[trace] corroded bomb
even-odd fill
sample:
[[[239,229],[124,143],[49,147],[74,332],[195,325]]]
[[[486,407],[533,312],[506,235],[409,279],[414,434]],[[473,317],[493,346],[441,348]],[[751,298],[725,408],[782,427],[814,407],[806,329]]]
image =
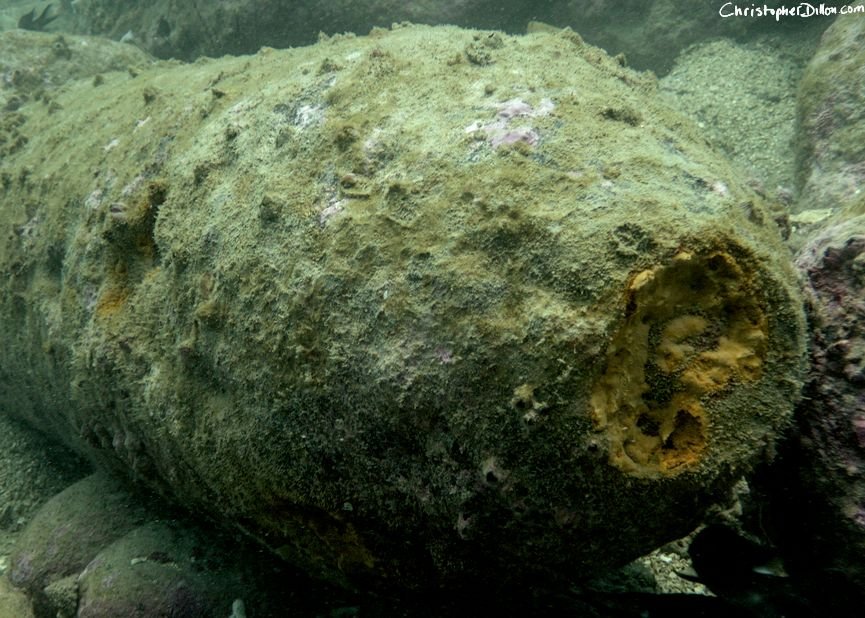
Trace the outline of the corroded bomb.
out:
[[[96,459],[237,527],[315,575],[350,585],[426,587],[469,578],[489,582],[568,581],[626,561],[689,531],[742,473],[770,452],[777,432],[787,426],[803,375],[805,330],[798,287],[771,218],[757,197],[686,121],[656,100],[654,77],[633,72],[568,31],[514,37],[459,29],[404,26],[362,37],[338,36],[306,48],[154,68],[71,85],[55,97],[62,113],[33,102],[19,109],[25,141],[2,160],[0,407],[55,433]]]

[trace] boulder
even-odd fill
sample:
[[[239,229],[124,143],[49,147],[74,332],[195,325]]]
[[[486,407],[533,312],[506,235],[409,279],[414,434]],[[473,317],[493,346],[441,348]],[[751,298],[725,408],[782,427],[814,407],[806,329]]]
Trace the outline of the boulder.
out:
[[[805,71],[800,83],[797,101],[798,125],[796,139],[797,180],[800,192],[796,210],[825,212],[827,216],[861,200],[861,188],[865,182],[865,47],[862,43],[865,38],[865,21],[860,13],[839,17],[825,32],[818,49]]]
[[[21,529],[45,501],[88,473],[87,468],[83,461],[44,436],[6,413],[0,408],[0,543],[6,534],[12,535]]]
[[[564,582],[619,565],[691,530],[741,474],[770,453],[777,433],[789,425],[804,371],[805,329],[801,297],[777,229],[760,199],[685,119],[659,102],[653,77],[631,71],[568,31],[519,37],[447,27],[399,27],[364,37],[338,36],[311,47],[119,73],[69,85],[55,98],[61,109],[26,103],[19,111],[26,143],[0,163],[0,405],[85,452],[99,465],[120,470],[193,509],[234,525],[311,574],[349,586],[425,588],[456,580]]]
[[[16,541],[11,557],[8,576],[11,583],[27,592],[31,599],[37,616],[54,615],[58,609],[57,594],[63,587],[60,583],[68,577],[77,575],[103,547],[145,522],[150,516],[146,508],[136,501],[114,481],[102,474],[94,474],[70,486],[52,498],[41,508]]]
[[[45,503],[15,543],[7,580],[27,594],[36,618],[78,618],[116,616],[244,616],[246,611],[255,616],[309,615],[339,604],[341,598],[288,568],[277,558],[207,525],[204,519],[192,524],[188,519],[140,495],[134,494],[105,474],[96,473],[76,483]],[[8,601],[0,593],[0,611]]]
[[[782,448],[783,457],[757,479],[761,494],[766,496],[763,524],[773,530],[773,541],[779,545],[801,590],[819,603],[832,615],[857,615],[853,609],[865,602],[865,567],[861,561],[865,545],[865,328],[865,215],[849,213],[817,233],[798,255],[796,262],[804,277],[812,328],[811,373],[797,415],[797,436]],[[865,213],[865,202],[857,210]]]
[[[794,172],[790,146],[794,136],[797,86],[802,70],[800,63],[786,54],[784,48],[774,48],[764,44],[746,44],[727,39],[714,38],[707,42],[693,45],[679,55],[671,72],[660,80],[661,91],[668,97],[671,103],[693,118],[715,146],[740,168],[742,174],[757,188],[787,206],[792,198]]]
[[[214,616],[246,617],[248,611],[251,616],[310,615],[309,607],[300,607],[292,598],[292,583],[301,588],[304,580],[292,581],[292,573],[276,571],[267,557],[254,563],[247,552],[239,551],[232,553],[227,540],[175,520],[157,519],[144,524],[102,549],[77,577],[77,618],[101,618],[107,616],[175,616],[208,618]],[[282,586],[277,588],[276,575],[282,578]],[[270,587],[266,594],[262,594],[261,587]]]

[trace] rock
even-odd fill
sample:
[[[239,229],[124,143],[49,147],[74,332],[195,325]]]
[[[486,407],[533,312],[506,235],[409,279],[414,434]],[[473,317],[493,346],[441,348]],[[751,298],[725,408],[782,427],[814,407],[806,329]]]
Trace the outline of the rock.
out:
[[[116,481],[102,474],[94,474],[54,497],[41,510],[19,538],[13,552],[9,580],[28,594],[37,618],[88,618],[110,616],[240,616],[242,611],[258,616],[311,615],[345,602],[339,596],[286,567],[279,559],[207,525],[207,521],[192,522],[162,505],[144,508],[139,497],[126,492]],[[4,603],[13,601],[0,596],[0,612]]]
[[[79,616],[78,612],[79,589],[79,575],[76,573],[55,581],[47,585],[43,590],[45,597],[45,604],[51,608],[51,616],[58,618],[76,618]],[[113,614],[118,616],[125,614]]]
[[[107,616],[175,616],[194,617],[228,616],[232,611],[233,601],[245,592],[240,572],[223,563],[225,558],[204,534],[169,521],[152,521],[135,529],[100,551],[77,578],[80,591],[77,618],[101,618]],[[262,611],[260,615],[278,615]]]
[[[107,71],[124,71],[149,64],[153,59],[138,48],[97,37],[46,33],[21,30],[0,31],[0,70],[3,86],[0,90],[0,112],[14,112],[29,100],[38,99],[50,106],[52,92],[68,81],[95,76]]]
[[[812,327],[811,373],[803,400],[797,412],[798,436],[783,448],[783,457],[760,481],[761,491],[770,498],[762,522],[774,528],[775,541],[781,548],[800,589],[825,608],[825,615],[859,615],[852,608],[860,607],[865,599],[865,566],[862,561],[865,546],[865,365],[865,214],[835,221],[811,239],[795,260],[805,279]]]
[[[12,554],[8,576],[12,584],[25,590],[32,599],[37,616],[54,615],[68,605],[65,601],[57,606],[56,601],[66,598],[59,592],[68,590],[68,586],[56,583],[67,577],[76,575],[87,565],[100,549],[142,523],[149,515],[145,509],[133,501],[127,492],[105,475],[96,473],[72,485],[47,502],[37,513],[16,541]]]
[[[38,509],[55,494],[87,473],[86,463],[71,454],[52,440],[7,415],[5,410],[0,406],[0,618],[28,618],[32,616],[26,596],[12,587],[6,576],[10,562],[9,558],[16,538]]]
[[[632,72],[568,31],[517,37],[452,28],[400,27],[362,38],[339,36],[308,48],[148,69],[136,76],[107,74],[97,100],[90,82],[70,85],[60,97],[62,116],[31,104],[22,109],[28,143],[1,163],[0,234],[0,404],[89,454],[98,464],[122,471],[194,509],[236,526],[308,573],[349,586],[421,588],[470,579],[496,586],[538,578],[559,584],[623,563],[690,531],[739,476],[770,452],[777,432],[788,426],[803,374],[805,330],[799,293],[775,226],[760,199],[686,121],[657,99],[653,77]]]
[[[796,205],[797,210],[813,210],[830,209],[833,213],[862,199],[862,187],[865,182],[865,79],[865,23],[860,13],[839,17],[826,31],[816,54],[809,64],[800,83],[798,96],[797,177],[800,195]]]
[[[9,416],[0,407],[0,532],[14,533],[20,530],[42,504],[54,495],[89,473],[86,463],[40,433]]]
[[[0,577],[0,617],[5,618],[34,618],[26,596],[11,586],[5,577]]]
[[[672,71],[660,81],[661,89],[671,102],[694,119],[712,142],[741,169],[743,174],[760,185],[769,196],[777,196],[779,192],[791,191],[794,186],[794,174],[790,146],[794,135],[796,108],[796,89],[802,70],[800,65],[781,51],[764,44],[745,44],[726,39],[716,39],[687,48],[678,58]]]

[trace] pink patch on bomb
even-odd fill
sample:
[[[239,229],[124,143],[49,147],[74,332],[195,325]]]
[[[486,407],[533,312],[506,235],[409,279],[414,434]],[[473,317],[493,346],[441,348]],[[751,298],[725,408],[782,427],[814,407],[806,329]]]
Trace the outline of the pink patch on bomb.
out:
[[[532,114],[533,110],[532,106],[520,99],[511,99],[499,105],[497,109],[497,117],[505,119],[509,119],[521,116],[528,116]]]
[[[530,146],[536,146],[539,140],[538,134],[532,129],[528,127],[518,127],[512,129],[500,130],[490,133],[488,138],[490,145],[494,148],[512,145],[518,143],[524,143]]]

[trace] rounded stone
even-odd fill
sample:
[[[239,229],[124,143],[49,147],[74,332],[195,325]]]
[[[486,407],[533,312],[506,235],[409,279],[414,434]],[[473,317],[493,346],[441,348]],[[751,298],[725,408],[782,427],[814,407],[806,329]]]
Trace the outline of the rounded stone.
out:
[[[78,604],[76,617],[85,618],[99,618],[105,616],[187,616],[191,618],[230,615],[233,603],[241,592],[251,592],[252,586],[245,582],[237,564],[214,548],[214,538],[171,520],[154,520],[135,529],[101,550],[77,577]],[[276,616],[280,612],[270,607],[261,609],[260,615]],[[291,612],[290,605],[282,605],[282,611]],[[269,573],[260,574],[262,579],[269,579]]]
[[[38,615],[54,615],[64,604],[57,599],[64,597],[68,587],[66,578],[76,576],[91,560],[103,546],[120,537],[143,522],[148,516],[147,510],[130,498],[117,482],[103,474],[97,473],[73,484],[49,500],[41,507],[16,541],[11,555],[8,577],[11,583],[27,592]]]

